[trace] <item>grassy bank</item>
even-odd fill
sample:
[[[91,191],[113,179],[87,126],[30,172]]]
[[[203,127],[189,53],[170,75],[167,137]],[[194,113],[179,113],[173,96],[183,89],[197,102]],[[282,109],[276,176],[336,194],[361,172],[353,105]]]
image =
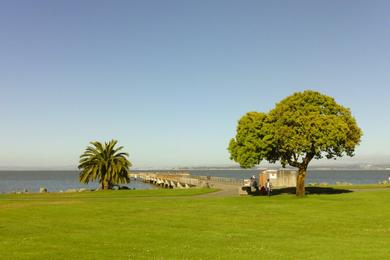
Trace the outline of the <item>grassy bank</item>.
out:
[[[336,259],[387,258],[389,254],[390,234],[390,190],[383,190],[325,195],[311,195],[304,198],[297,198],[292,195],[282,195],[269,197],[237,197],[217,198],[192,196],[209,190],[164,190],[130,191],[58,194],[0,195],[0,247],[2,259],[106,259],[110,258],[121,259],[259,259],[269,257],[280,259]]]

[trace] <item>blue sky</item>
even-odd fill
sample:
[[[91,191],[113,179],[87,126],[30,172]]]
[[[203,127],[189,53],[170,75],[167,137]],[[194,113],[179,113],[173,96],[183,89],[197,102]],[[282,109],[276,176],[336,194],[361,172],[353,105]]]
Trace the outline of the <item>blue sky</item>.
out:
[[[78,157],[90,141],[116,139],[126,148],[135,167],[163,167],[231,164],[226,148],[230,138],[234,136],[237,120],[249,110],[268,111],[281,99],[297,91],[313,89],[335,97],[339,103],[350,108],[364,132],[364,137],[354,160],[372,160],[376,157],[390,161],[390,125],[388,113],[390,109],[390,21],[388,1],[155,1],[2,1],[0,5],[0,108],[1,114],[0,147],[0,167],[68,167],[77,165]]]

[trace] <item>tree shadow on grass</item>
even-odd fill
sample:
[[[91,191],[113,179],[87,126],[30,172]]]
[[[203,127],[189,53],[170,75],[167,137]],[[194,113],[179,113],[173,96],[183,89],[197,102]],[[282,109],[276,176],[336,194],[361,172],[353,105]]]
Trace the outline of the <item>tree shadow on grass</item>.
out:
[[[345,189],[337,189],[329,187],[305,187],[306,195],[315,194],[340,194],[349,193],[353,192],[353,191]],[[272,190],[271,195],[293,194],[296,194],[296,188],[294,187],[291,187],[287,188],[281,188]]]

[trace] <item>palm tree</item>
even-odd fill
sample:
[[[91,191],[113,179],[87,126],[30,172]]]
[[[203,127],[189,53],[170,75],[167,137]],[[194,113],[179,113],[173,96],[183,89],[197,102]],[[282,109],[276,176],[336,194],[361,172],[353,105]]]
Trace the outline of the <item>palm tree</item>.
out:
[[[123,149],[123,146],[116,148],[117,140],[112,140],[103,144],[97,141],[91,143],[91,145],[87,147],[85,152],[81,155],[78,167],[81,171],[79,177],[80,183],[88,183],[92,181],[98,180],[102,189],[111,189],[113,184],[128,183],[130,182],[129,173],[129,169],[132,165],[130,161],[126,158],[130,155],[119,151]]]

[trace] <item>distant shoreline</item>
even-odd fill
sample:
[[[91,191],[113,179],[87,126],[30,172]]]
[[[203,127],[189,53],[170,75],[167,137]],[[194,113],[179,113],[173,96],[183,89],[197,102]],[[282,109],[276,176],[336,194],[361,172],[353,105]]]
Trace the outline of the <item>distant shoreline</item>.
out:
[[[265,167],[263,168],[242,169],[240,168],[189,168],[159,169],[131,169],[130,172],[134,172],[149,171],[151,172],[156,171],[210,171],[253,171],[258,170],[258,171],[270,169],[268,170],[277,170],[281,169],[292,170],[297,170],[294,168],[286,168],[268,167],[270,168]],[[365,169],[359,168],[327,168],[309,168],[308,171],[389,171],[390,174],[390,169],[388,168]],[[79,172],[79,170],[72,170],[66,169],[68,170],[54,169],[0,169],[0,172]]]

